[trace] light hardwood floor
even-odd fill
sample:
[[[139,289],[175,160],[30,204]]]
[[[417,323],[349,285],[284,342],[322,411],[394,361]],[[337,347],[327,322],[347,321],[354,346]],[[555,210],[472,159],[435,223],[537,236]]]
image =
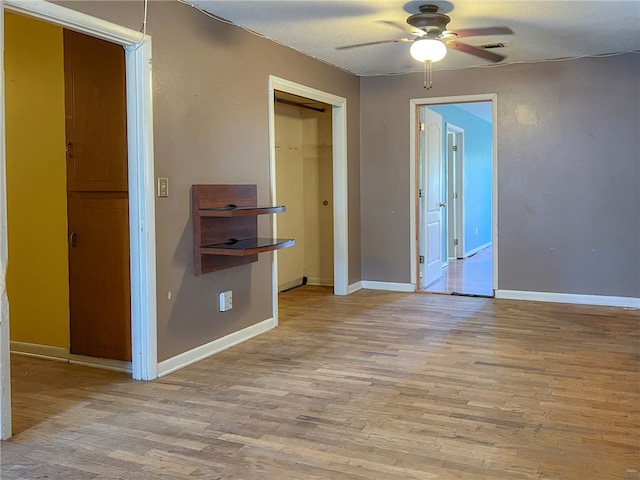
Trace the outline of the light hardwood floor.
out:
[[[13,357],[14,421],[17,435],[2,444],[0,479],[160,480],[190,479],[247,480],[465,479],[628,480],[640,478],[639,345],[640,314],[637,310],[520,302],[480,298],[361,291],[346,297],[334,297],[325,288],[304,286],[281,295],[281,327],[154,382],[135,382],[118,373],[22,357]]]

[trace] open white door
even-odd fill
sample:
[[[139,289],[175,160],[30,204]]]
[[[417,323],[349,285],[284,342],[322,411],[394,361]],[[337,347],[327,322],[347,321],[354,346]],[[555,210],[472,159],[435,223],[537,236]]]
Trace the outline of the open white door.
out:
[[[442,206],[442,179],[443,125],[442,116],[426,107],[420,107],[422,122],[420,130],[420,154],[422,167],[420,183],[424,186],[420,200],[422,216],[421,221],[421,259],[420,266],[421,270],[420,287],[424,288],[440,279],[442,275]]]

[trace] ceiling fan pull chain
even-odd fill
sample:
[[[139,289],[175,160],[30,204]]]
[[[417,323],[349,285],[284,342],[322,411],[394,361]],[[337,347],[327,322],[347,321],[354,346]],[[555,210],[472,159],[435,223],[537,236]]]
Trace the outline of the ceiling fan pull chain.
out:
[[[424,88],[427,89],[431,89],[432,87],[432,76],[431,61],[427,60],[423,62],[424,64]]]
[[[424,63],[424,83],[423,88],[428,89],[427,82],[427,62],[426,60],[422,63]]]

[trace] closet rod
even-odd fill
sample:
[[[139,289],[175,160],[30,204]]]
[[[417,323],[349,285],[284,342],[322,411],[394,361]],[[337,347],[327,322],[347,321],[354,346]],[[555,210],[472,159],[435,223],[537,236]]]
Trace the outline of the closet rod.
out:
[[[325,109],[323,108],[315,107],[303,104],[303,103],[296,102],[292,100],[289,100],[277,97],[274,97],[276,102],[277,102],[293,106],[296,106],[324,113]]]

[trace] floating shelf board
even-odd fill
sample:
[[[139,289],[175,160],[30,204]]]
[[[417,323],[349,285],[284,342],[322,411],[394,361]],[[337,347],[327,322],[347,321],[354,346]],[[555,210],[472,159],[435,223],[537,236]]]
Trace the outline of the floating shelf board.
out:
[[[253,207],[245,206],[240,206],[231,208],[226,207],[216,208],[200,208],[200,217],[228,217],[251,216],[266,214],[274,214],[283,212],[286,210],[284,206],[276,206],[272,207],[262,206]]]
[[[209,245],[200,246],[200,253],[205,254],[239,256],[253,255],[267,251],[272,251],[293,246],[296,243],[290,239],[253,238],[249,239],[238,240],[234,243],[220,243]]]

